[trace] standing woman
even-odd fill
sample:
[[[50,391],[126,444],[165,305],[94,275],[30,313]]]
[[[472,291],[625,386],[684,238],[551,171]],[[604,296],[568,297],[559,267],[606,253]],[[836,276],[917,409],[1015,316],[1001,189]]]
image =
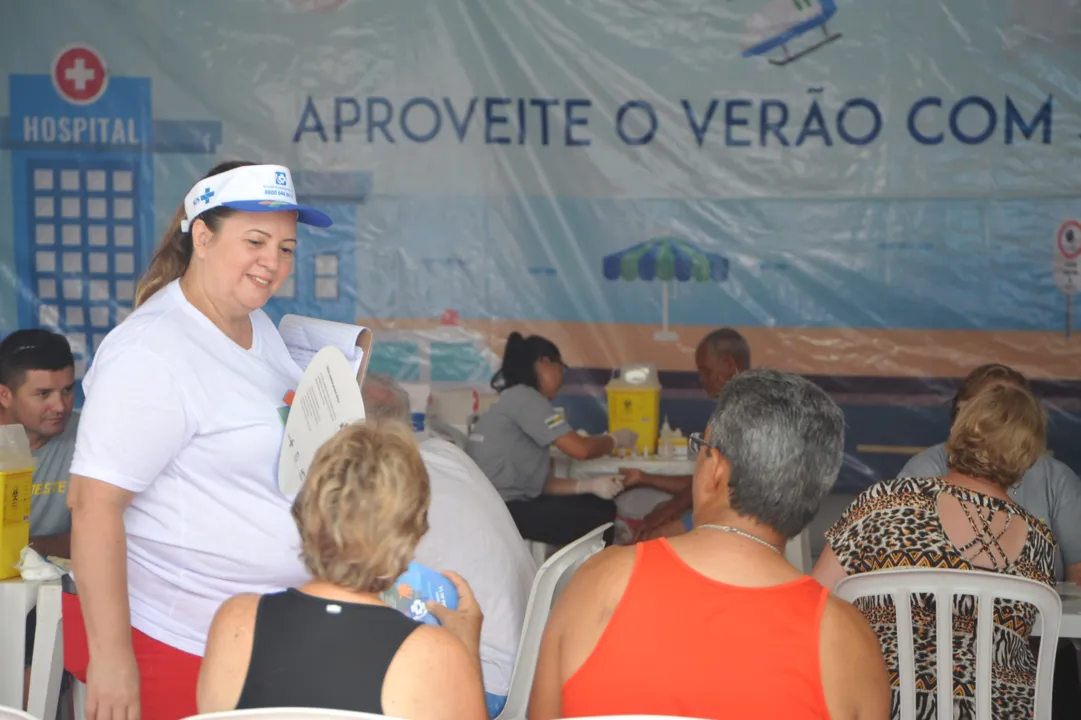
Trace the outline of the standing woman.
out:
[[[596,437],[579,436],[551,404],[562,386],[564,367],[559,349],[554,343],[540,336],[525,337],[513,331],[507,339],[502,366],[492,380],[492,387],[500,393],[499,400],[475,422],[466,450],[493,484],[505,502],[523,538],[558,546],[566,545],[599,526],[615,519],[616,507],[612,499],[624,488],[616,478],[602,477],[579,481],[553,476],[549,446],[554,446],[576,460],[586,460],[610,454],[615,448],[633,448],[638,436],[628,429]]]
[[[298,556],[299,538],[290,514],[291,499],[278,491],[276,469],[284,430],[279,409],[301,374],[263,308],[292,270],[298,222],[326,228],[332,221],[324,213],[297,205],[288,168],[235,162],[218,165],[188,193],[138,286],[135,311],[105,338],[84,381],[86,398],[71,471],[73,569],[78,586],[66,584],[63,600],[65,667],[88,685],[86,708],[89,720],[169,720],[195,714],[197,677],[211,619],[224,599],[241,592],[275,592],[310,579]]]

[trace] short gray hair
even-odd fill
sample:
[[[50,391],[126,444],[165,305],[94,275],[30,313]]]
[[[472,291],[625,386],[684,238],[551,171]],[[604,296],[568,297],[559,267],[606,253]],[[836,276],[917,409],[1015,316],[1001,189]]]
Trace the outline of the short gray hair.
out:
[[[726,356],[732,358],[739,372],[746,372],[751,366],[751,353],[748,341],[735,329],[724,327],[711,332],[700,341],[699,347],[705,347],[711,356]]]
[[[716,445],[732,464],[729,486],[731,507],[740,515],[752,517],[788,538],[799,535],[816,514],[822,500],[833,487],[843,460],[844,417],[842,411],[822,389],[800,376],[769,369],[760,369],[739,374],[725,385],[708,425],[711,445]]]
[[[409,394],[391,376],[381,373],[367,373],[362,384],[362,394],[364,402],[366,419],[378,421],[399,421],[412,426]]]

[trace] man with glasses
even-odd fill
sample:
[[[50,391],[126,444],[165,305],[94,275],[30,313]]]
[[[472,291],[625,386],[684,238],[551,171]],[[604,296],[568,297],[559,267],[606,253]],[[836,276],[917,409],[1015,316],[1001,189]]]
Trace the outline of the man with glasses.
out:
[[[30,530],[30,546],[43,557],[54,556],[70,559],[71,516],[67,506],[68,483],[78,426],[78,413],[73,413],[74,391],[74,357],[65,336],[41,329],[26,329],[13,332],[0,343],[0,425],[18,424],[24,427],[37,466],[33,474],[33,488]],[[36,613],[32,610],[27,619],[26,642],[26,662],[28,667],[34,642]]]
[[[888,718],[890,711],[889,679],[876,636],[859,610],[837,598],[784,559],[786,541],[801,534],[836,481],[843,457],[844,416],[823,390],[794,374],[758,369],[733,378],[721,394],[702,438],[695,434],[694,529],[677,537],[606,549],[583,564],[566,585],[547,620],[537,659],[528,717],[532,720],[573,717],[603,717],[627,714],[731,719]]]
[[[624,488],[647,486],[675,494],[672,499],[661,503],[645,516],[635,535],[635,540],[643,540],[676,535],[690,530],[692,506],[691,487],[691,476],[668,476],[646,473],[638,469],[625,468],[621,470]],[[730,380],[750,367],[751,356],[748,342],[739,332],[731,328],[720,328],[709,333],[699,344],[696,350],[695,359],[701,385],[710,400],[715,400]]]

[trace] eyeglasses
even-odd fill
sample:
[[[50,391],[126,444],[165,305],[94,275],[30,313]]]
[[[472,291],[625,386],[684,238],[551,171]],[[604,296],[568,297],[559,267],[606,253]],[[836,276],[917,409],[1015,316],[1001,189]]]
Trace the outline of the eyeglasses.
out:
[[[691,454],[697,456],[703,448],[710,448],[715,449],[723,454],[724,450],[719,446],[705,440],[701,432],[693,432],[688,437],[688,449]]]

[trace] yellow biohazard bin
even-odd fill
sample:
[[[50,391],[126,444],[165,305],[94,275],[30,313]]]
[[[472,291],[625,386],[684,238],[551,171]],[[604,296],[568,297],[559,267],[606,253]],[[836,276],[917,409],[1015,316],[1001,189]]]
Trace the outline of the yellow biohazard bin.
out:
[[[4,505],[0,517],[0,580],[18,576],[19,572],[14,566],[19,562],[22,549],[29,544],[29,536],[33,472],[36,464],[29,447],[29,441],[22,425],[0,425],[0,499]]]
[[[606,386],[610,433],[625,428],[638,433],[637,454],[656,454],[660,415],[660,400],[661,388],[656,368],[650,365],[636,364],[624,366]]]

